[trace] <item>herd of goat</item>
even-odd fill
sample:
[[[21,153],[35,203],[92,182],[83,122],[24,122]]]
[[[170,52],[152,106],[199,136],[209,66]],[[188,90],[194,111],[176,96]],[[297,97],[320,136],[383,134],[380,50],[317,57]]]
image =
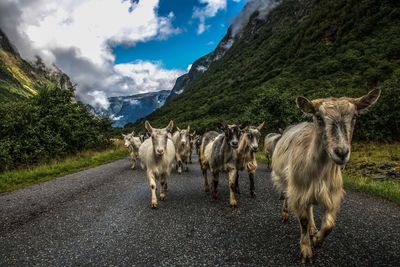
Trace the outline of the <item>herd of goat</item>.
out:
[[[268,160],[268,165],[272,170],[271,174],[273,185],[281,195],[283,202],[281,213],[282,222],[289,219],[289,210],[295,213],[301,228],[300,247],[301,261],[304,263],[312,260],[312,247],[319,247],[334,227],[344,194],[341,169],[349,160],[353,132],[356,118],[377,101],[380,95],[380,90],[376,89],[359,98],[346,97],[317,99],[311,101],[304,97],[298,97],[296,101],[298,108],[313,118],[313,122],[305,122],[290,126],[279,133],[270,133],[265,136],[264,145],[264,152]],[[165,200],[168,179],[175,163],[178,174],[188,170],[187,163],[191,161],[192,150],[197,151],[204,180],[204,191],[210,191],[207,175],[208,170],[212,174],[211,188],[213,197],[218,198],[218,183],[220,171],[227,173],[230,193],[229,202],[232,207],[237,207],[236,193],[239,193],[238,171],[247,170],[250,182],[250,195],[255,196],[254,180],[257,164],[255,156],[264,122],[257,126],[231,125],[224,125],[219,129],[223,132],[209,131],[200,136],[190,132],[190,126],[186,129],[178,129],[172,134],[174,121],[170,121],[167,127],[160,129],[154,128],[146,121],[147,136],[136,137],[132,134],[124,135],[125,144],[130,150],[134,168],[138,157],[145,172],[151,189],[151,208],[157,208],[156,179],[160,180],[160,200]],[[313,207],[319,203],[324,211],[320,231],[316,226],[314,220]]]

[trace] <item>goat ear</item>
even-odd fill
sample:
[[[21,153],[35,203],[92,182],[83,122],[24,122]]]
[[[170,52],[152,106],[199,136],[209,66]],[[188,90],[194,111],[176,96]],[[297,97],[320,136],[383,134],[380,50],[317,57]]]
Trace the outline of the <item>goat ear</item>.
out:
[[[166,126],[166,130],[169,132],[172,132],[173,128],[173,122],[171,119],[167,127]]]
[[[265,122],[263,122],[258,126],[257,127],[257,128],[260,132],[261,130],[264,126]]]
[[[181,130],[179,127],[175,127],[178,129],[176,130],[180,132]]]
[[[374,104],[376,103],[380,96],[381,92],[381,90],[379,89],[375,89],[371,91],[366,95],[362,96],[363,97],[353,99],[353,103],[354,103],[358,111],[362,111],[368,108]]]
[[[133,130],[131,134],[134,135],[135,135],[135,131]]]
[[[145,122],[145,126],[146,130],[150,133],[152,133],[153,129],[149,122],[149,121],[146,120]]]
[[[126,137],[126,135],[124,134],[121,135],[124,137]]]
[[[300,96],[298,97],[297,97],[296,101],[298,108],[299,108],[305,113],[311,114],[315,114],[316,111],[314,106],[312,102],[306,98],[301,96]]]
[[[247,129],[248,127],[251,123],[249,121],[245,121],[241,123],[237,126],[241,129]]]
[[[196,131],[195,131],[191,134],[194,136],[196,136]]]
[[[217,129],[224,131],[226,127],[225,125],[221,123],[217,123],[216,128],[217,126]]]
[[[187,130],[189,134],[190,132],[190,125],[188,125]]]

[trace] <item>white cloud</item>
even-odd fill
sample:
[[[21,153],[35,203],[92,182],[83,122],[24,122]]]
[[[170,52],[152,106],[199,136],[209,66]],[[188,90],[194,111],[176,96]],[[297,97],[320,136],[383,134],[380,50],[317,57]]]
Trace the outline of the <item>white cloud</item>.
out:
[[[199,19],[199,23],[197,32],[198,34],[202,34],[209,26],[210,25],[206,25],[206,19],[212,17],[213,17],[221,10],[225,10],[227,6],[227,0],[199,0],[200,4],[204,5],[201,7],[196,7],[194,8],[192,17],[196,19]]]
[[[109,107],[109,103],[106,95],[104,92],[95,90],[97,91],[87,92],[88,97],[92,98],[92,100],[91,102],[93,106],[97,106],[106,109]]]
[[[258,11],[258,19],[265,19],[269,12],[282,1],[280,0],[248,0],[245,6],[237,16],[234,20],[231,26],[232,32],[232,36],[236,36],[236,35],[241,33],[244,27],[248,24],[249,18],[253,15],[255,11]]]
[[[172,35],[180,33],[180,29],[173,26],[174,15],[171,11],[166,17],[158,16],[157,11],[160,0],[141,0],[137,1],[125,0],[72,0],[68,1],[58,0],[0,0],[0,26],[25,59],[33,59],[35,55],[41,56],[47,64],[54,63],[70,76],[77,85],[77,98],[92,105],[106,105],[107,97],[118,94],[129,95],[150,90],[163,89],[170,89],[174,86],[161,88],[156,83],[157,78],[145,77],[147,73],[142,73],[142,81],[140,84],[126,73],[120,72],[118,67],[114,65],[115,58],[110,47],[116,44],[124,44],[132,46],[136,43],[156,39],[165,39]],[[164,73],[176,75],[177,71],[164,70],[160,64],[150,63],[146,66],[156,66],[157,74]],[[173,77],[163,77],[162,84],[169,85]],[[137,62],[130,65],[138,66]],[[144,66],[144,62],[139,63]]]
[[[163,68],[161,64],[157,62],[139,61],[141,60],[130,63],[118,64],[113,67],[118,77],[125,77],[120,82],[130,87],[134,87],[138,88],[138,93],[152,92],[161,90],[172,89],[177,78],[185,72],[178,70],[168,70]]]

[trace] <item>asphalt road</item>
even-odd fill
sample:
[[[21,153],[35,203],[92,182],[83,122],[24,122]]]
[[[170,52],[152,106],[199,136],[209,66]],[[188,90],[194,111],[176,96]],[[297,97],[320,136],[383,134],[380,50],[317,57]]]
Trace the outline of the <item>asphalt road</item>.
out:
[[[0,266],[30,266],[34,265],[49,266],[93,265],[144,266],[283,266],[301,265],[299,259],[299,225],[292,214],[287,224],[281,223],[279,216],[280,206],[278,194],[274,192],[265,166],[261,165],[256,175],[256,186],[257,198],[253,199],[249,194],[247,177],[243,172],[240,182],[242,193],[238,199],[239,208],[233,209],[229,206],[227,180],[224,174],[220,179],[220,198],[216,200],[202,190],[203,180],[197,163],[189,165],[190,171],[179,176],[175,172],[170,179],[166,201],[160,202],[157,210],[150,209],[150,191],[143,170],[131,170],[129,159],[124,159],[13,192],[0,195]],[[314,266],[400,266],[400,207],[389,202],[348,191],[336,227],[321,248],[315,251]],[[321,216],[317,212],[316,221]]]

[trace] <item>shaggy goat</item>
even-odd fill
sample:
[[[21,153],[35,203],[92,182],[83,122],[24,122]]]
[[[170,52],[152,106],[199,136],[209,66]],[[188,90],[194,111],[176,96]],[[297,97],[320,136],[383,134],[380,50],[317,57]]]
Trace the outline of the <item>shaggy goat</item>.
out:
[[[123,134],[124,140],[124,144],[129,150],[132,161],[133,162],[131,168],[134,169],[135,169],[136,163],[138,156],[138,152],[139,148],[142,143],[139,137],[135,137],[134,134],[134,132],[133,132],[129,134]]]
[[[218,196],[218,188],[219,173],[223,171],[228,173],[230,195],[230,199],[229,201],[231,206],[236,207],[237,205],[236,194],[235,190],[237,171],[236,167],[237,161],[237,153],[236,149],[238,148],[239,140],[241,133],[240,126],[234,125],[228,125],[223,127],[224,133],[220,134],[213,131],[209,132],[204,135],[200,149],[200,163],[205,182],[205,191],[209,190],[208,186],[207,169],[210,169],[213,176],[212,186],[213,196],[216,200]]]
[[[157,208],[156,185],[155,179],[160,180],[160,201],[164,200],[166,196],[167,183],[167,179],[170,175],[175,156],[175,148],[169,134],[173,128],[173,121],[170,121],[166,128],[160,129],[153,128],[147,120],[144,125],[150,135],[150,138],[146,139],[140,147],[139,152],[142,168],[146,170],[147,177],[151,190],[151,208]]]
[[[257,162],[254,153],[258,151],[258,142],[261,134],[260,132],[264,125],[264,122],[257,127],[253,126],[246,127],[243,134],[241,136],[239,141],[237,165],[236,191],[238,193],[240,193],[239,186],[239,175],[238,171],[246,169],[248,173],[250,182],[250,192],[251,196],[255,197],[254,175],[257,168]]]
[[[172,139],[173,142],[175,146],[176,159],[177,167],[178,174],[181,174],[183,169],[188,172],[187,160],[188,161],[190,150],[190,139],[189,134],[190,130],[190,126],[189,125],[187,129],[183,129],[177,128],[177,131],[173,134]]]
[[[264,141],[264,146],[263,151],[266,156],[267,160],[267,164],[268,168],[271,168],[271,161],[274,149],[275,149],[276,144],[280,138],[281,136],[281,134],[277,133],[270,133],[266,135]]]
[[[195,149],[195,144],[196,132],[194,131],[193,133],[189,135],[189,143],[190,145],[189,149],[190,147],[189,156],[189,162],[191,165],[192,161],[192,154]]]
[[[318,99],[311,101],[303,97],[298,97],[296,101],[299,108],[304,112],[313,116],[313,123],[303,122],[286,130],[276,145],[272,158],[272,180],[275,186],[282,194],[284,198],[282,217],[284,221],[288,219],[288,208],[295,213],[299,221],[301,230],[300,245],[301,259],[303,263],[312,260],[312,253],[311,238],[315,247],[321,246],[324,240],[334,227],[336,219],[341,203],[344,194],[341,167],[347,163],[350,157],[350,149],[356,116],[376,102],[380,95],[380,90],[376,89],[359,98],[347,98],[349,97]],[[321,204],[324,212],[320,230],[318,231],[315,225],[312,206],[316,204]]]

